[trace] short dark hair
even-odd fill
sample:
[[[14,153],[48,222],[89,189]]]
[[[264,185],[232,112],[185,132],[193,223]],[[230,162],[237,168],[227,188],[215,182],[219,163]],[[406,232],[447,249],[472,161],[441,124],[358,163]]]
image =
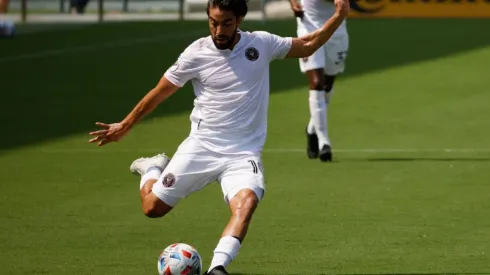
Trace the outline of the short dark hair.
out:
[[[248,11],[247,0],[208,0],[206,11],[209,16],[209,10],[213,7],[217,7],[221,10],[230,11],[232,11],[236,17],[245,17]]]

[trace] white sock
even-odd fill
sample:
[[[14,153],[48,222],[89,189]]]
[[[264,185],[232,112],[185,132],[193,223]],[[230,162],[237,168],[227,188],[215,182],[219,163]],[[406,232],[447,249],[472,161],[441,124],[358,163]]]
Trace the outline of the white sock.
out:
[[[140,185],[140,190],[142,189],[145,184],[148,180],[153,179],[157,180],[160,176],[162,174],[162,170],[160,168],[156,167],[150,167],[146,172],[141,178]]]
[[[236,257],[241,246],[240,242],[236,237],[226,236],[221,238],[217,246],[214,251],[214,255],[208,272],[212,270],[215,267],[220,265],[226,268],[229,263]]]
[[[330,145],[330,141],[328,137],[327,122],[327,109],[328,105],[327,105],[324,91],[314,90],[310,90],[309,102],[310,108],[311,120],[314,126],[315,132],[318,137],[319,143],[319,147],[320,149],[326,144]]]
[[[310,116],[310,118],[307,128],[307,133],[309,134],[313,134],[315,133],[315,129],[314,125],[313,120]]]

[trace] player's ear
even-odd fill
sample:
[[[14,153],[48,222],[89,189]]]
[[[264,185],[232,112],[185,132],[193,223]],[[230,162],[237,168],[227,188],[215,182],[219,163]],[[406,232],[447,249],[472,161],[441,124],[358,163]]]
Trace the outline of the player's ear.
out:
[[[241,17],[237,17],[237,27],[240,25],[243,20],[243,17],[239,16]]]

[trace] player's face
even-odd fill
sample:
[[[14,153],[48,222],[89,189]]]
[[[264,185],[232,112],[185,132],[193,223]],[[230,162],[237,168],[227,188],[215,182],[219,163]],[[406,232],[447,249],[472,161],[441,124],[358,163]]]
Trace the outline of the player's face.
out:
[[[238,27],[241,22],[242,18],[238,18],[230,11],[225,11],[221,10],[217,7],[211,7],[209,10],[209,25],[212,38],[215,45],[219,50],[229,49],[233,47],[236,38],[237,32]]]

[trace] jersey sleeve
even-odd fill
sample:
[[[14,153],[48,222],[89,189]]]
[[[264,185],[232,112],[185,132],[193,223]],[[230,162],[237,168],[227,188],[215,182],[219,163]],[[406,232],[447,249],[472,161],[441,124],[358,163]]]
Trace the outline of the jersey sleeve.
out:
[[[164,76],[173,84],[179,87],[183,87],[186,82],[196,77],[196,71],[193,67],[191,61],[187,60],[182,56],[178,58],[175,64],[174,64],[165,72]]]
[[[259,31],[258,34],[268,46],[270,60],[281,59],[285,58],[291,48],[292,44],[292,37],[283,37],[263,31]]]
[[[165,72],[164,76],[173,84],[179,87],[184,87],[185,83],[192,79],[197,78],[200,65],[202,63],[198,57],[200,50],[201,40],[197,40],[186,48],[182,54],[179,57],[175,64],[174,64]]]
[[[270,35],[272,50],[272,60],[279,59],[284,59],[290,50],[292,46],[292,38],[290,37],[281,37],[277,35],[271,34]]]

